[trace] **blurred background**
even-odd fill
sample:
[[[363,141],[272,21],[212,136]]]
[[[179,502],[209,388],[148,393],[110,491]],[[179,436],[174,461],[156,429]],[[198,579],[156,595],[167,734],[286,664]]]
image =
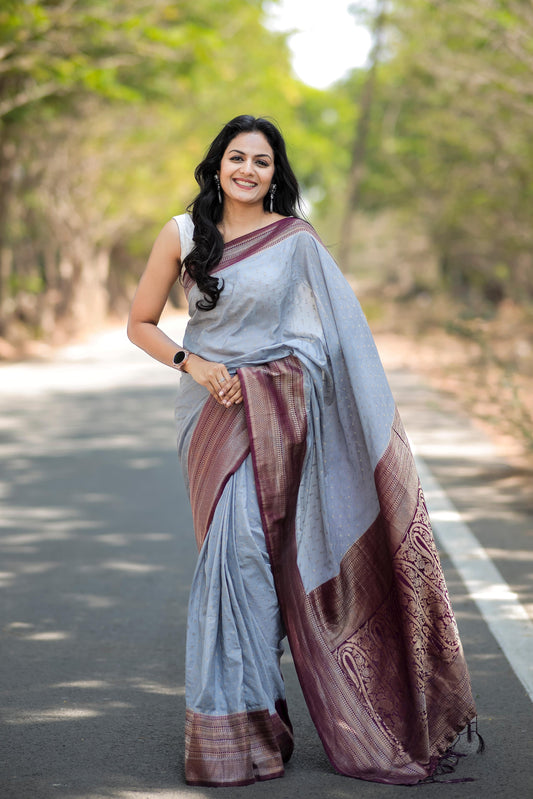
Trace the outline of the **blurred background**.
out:
[[[303,187],[309,217],[355,287],[374,331],[407,361],[459,396],[469,410],[513,439],[524,453],[533,453],[533,4],[519,0],[372,0],[364,1],[247,0],[3,0],[0,12],[0,360],[45,356],[49,349],[123,318],[156,234],[170,216],[182,212],[195,195],[193,169],[225,121],[241,113],[274,117],[287,139],[290,158]],[[183,302],[178,287],[172,302]]]

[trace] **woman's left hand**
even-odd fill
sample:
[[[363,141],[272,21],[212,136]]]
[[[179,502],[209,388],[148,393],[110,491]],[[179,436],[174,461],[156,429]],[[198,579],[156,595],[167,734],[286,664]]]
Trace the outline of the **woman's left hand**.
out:
[[[240,381],[238,375],[231,376],[223,363],[208,361],[191,352],[186,362],[184,369],[199,384],[205,386],[216,401],[226,407],[242,403],[243,399]]]
[[[239,378],[237,374],[224,382],[218,393],[224,405],[228,407],[234,404],[239,404],[243,402],[242,390]]]

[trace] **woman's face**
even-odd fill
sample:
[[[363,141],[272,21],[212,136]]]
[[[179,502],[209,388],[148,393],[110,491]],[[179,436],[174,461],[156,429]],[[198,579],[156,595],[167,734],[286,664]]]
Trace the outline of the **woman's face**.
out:
[[[219,173],[221,188],[228,199],[249,205],[263,203],[263,199],[269,190],[274,173],[274,156],[273,151],[265,136],[260,131],[240,133],[230,142],[222,158]]]

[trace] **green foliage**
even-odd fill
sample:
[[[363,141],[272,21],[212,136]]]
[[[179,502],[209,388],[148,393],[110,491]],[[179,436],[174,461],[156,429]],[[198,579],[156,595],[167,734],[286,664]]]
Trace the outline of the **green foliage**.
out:
[[[35,310],[51,319],[94,312],[103,302],[94,298],[111,288],[110,306],[116,305],[136,279],[156,233],[171,215],[181,212],[196,194],[193,172],[206,147],[225,121],[239,113],[273,116],[287,135],[291,157],[307,191],[332,178],[331,159],[336,121],[343,101],[308,88],[291,76],[289,53],[284,34],[267,32],[260,0],[131,0],[109,3],[105,0],[27,1],[4,4],[0,17],[0,194],[5,200],[4,228],[0,227],[0,248],[7,252],[0,280],[0,300],[4,321],[16,316],[29,286],[43,285],[45,297]],[[111,254],[110,274],[105,264]]]
[[[533,299],[533,133],[533,10],[530,4],[515,0],[390,0],[388,10],[387,59],[380,66],[361,196],[361,210],[376,212],[392,208],[408,209],[416,222],[422,222],[439,259],[444,286],[466,300],[496,303],[507,296],[521,302]],[[358,85],[351,79],[339,90],[359,99]]]
[[[346,186],[367,72],[360,68],[328,91],[313,90],[292,77],[286,35],[266,31],[262,0],[9,0],[3,0],[0,14],[0,312],[6,328],[27,295],[43,290],[34,312],[53,320],[82,311],[77,295],[111,290],[110,305],[118,305],[134,283],[158,228],[172,215],[183,210],[196,193],[192,170],[223,123],[238,113],[273,116],[286,135],[289,153],[324,239],[335,248],[345,205]],[[478,299],[495,304],[505,297],[531,302],[533,289],[533,9],[521,0],[388,0],[386,47],[377,72],[356,215],[358,219],[397,219],[418,242],[422,231],[438,264],[441,284],[475,305]],[[357,3],[359,15],[371,26],[374,3]],[[354,255],[365,250],[355,242]],[[391,265],[382,270],[389,280]]]

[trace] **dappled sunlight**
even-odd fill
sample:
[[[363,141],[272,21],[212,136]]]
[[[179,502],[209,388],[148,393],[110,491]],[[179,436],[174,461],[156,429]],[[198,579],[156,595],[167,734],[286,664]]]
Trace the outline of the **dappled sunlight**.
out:
[[[24,622],[11,622],[4,627],[4,631],[19,634],[20,634],[32,629],[33,629],[34,625]]]
[[[460,521],[461,515],[457,511],[449,510],[440,510],[431,512],[431,517],[433,521],[440,522]],[[432,498],[432,493],[426,491],[425,496],[429,504]]]
[[[484,664],[488,666],[493,666],[497,661],[502,659],[502,655],[501,652],[475,652],[470,655],[469,660],[480,664]]]
[[[493,499],[487,490],[486,497],[487,505],[479,502],[473,503],[467,508],[461,510],[460,516],[463,522],[471,526],[487,524],[488,521],[491,525],[500,524],[500,529],[504,530],[511,527],[512,523],[519,523],[523,517],[521,509],[513,505],[511,500],[501,500]],[[442,517],[440,521],[453,521],[453,516],[446,517]],[[431,512],[431,518],[437,520],[437,516]],[[480,492],[480,498],[481,500],[484,492]]]
[[[73,636],[70,632],[62,630],[36,630],[35,625],[24,622],[11,622],[4,627],[4,632],[17,636],[18,639],[25,641],[52,642],[57,642],[67,640]]]
[[[137,563],[126,561],[106,561],[101,563],[101,568],[106,569],[124,572],[143,574],[164,570],[164,566],[160,565],[141,563]]]
[[[180,788],[160,789],[151,787],[146,789],[133,790],[127,789],[106,789],[105,792],[76,794],[69,794],[70,799],[179,799],[186,796],[196,797],[196,799],[211,799],[212,795],[196,787],[192,791],[184,786]],[[226,789],[222,788],[217,790],[217,795],[223,796],[227,796]]]
[[[93,689],[110,689],[113,687],[109,682],[101,680],[79,680],[77,681],[63,682],[51,685],[51,689],[68,688]]]
[[[533,562],[533,550],[513,549],[505,549],[493,547],[487,547],[486,552],[491,559],[512,561],[513,560],[526,561]]]
[[[109,362],[104,364],[94,358],[102,356],[103,350],[96,353],[93,348],[90,357],[85,358],[81,349],[69,348],[62,353],[65,362],[39,363],[30,364],[22,363],[9,366],[6,375],[9,379],[2,391],[7,396],[35,398],[45,398],[53,393],[72,394],[95,392],[117,389],[137,382],[141,383],[146,374],[147,368],[142,355],[133,351],[129,355],[128,362],[114,363],[113,353],[109,352]],[[178,378],[171,370],[158,369],[154,363],[150,370],[151,385],[163,387],[175,385]],[[108,342],[115,344],[118,338],[125,336],[124,329],[109,331]],[[95,363],[98,367],[98,381],[95,381],[91,368]]]
[[[437,439],[425,444],[417,444],[417,451],[421,457],[450,458],[454,458],[463,457],[474,462],[480,459],[490,456],[493,451],[493,447],[487,440],[487,443],[480,442],[474,443],[466,437],[460,439],[452,437],[453,441],[450,441],[450,435],[442,431],[442,437],[435,433],[431,438]],[[471,468],[467,473],[465,464],[462,464],[460,468],[463,474],[468,473],[474,473]]]
[[[13,711],[6,711],[4,719],[5,723],[15,725],[23,725],[46,724],[53,722],[68,722],[82,719],[93,718],[101,715],[101,711],[94,708],[52,708],[38,711],[32,709]]]
[[[110,546],[121,547],[131,545],[132,541],[139,540],[158,542],[162,542],[172,540],[171,534],[159,533],[133,534],[134,533],[109,533],[95,536],[95,540]]]
[[[119,600],[118,598],[91,594],[66,594],[65,597],[67,600],[76,602],[84,606],[88,609],[97,610],[112,608],[118,604]]]
[[[122,533],[108,533],[95,536],[95,540],[97,541],[113,547],[122,547],[127,546],[131,543],[130,538],[128,534]]]
[[[21,517],[20,522],[22,526],[23,521],[35,520],[42,524],[51,523],[54,525],[60,524],[62,519],[69,516],[71,512],[67,509],[63,508],[58,508],[47,506],[25,507],[17,508],[17,515]]]
[[[13,581],[16,577],[16,574],[13,572],[0,572],[0,588],[8,587]]]
[[[55,542],[66,541],[74,537],[73,533],[77,530],[86,530],[94,528],[96,524],[89,521],[79,521],[74,523],[68,522],[63,523],[59,522],[48,522],[43,521],[42,524],[35,525],[37,528],[36,532],[20,533],[3,537],[2,544],[7,547],[31,544],[41,544],[48,541]],[[26,528],[29,523],[22,518],[12,519],[8,514],[5,519],[5,526]]]
[[[63,631],[47,631],[43,632],[37,632],[22,636],[23,639],[29,641],[54,642],[66,640],[72,637],[71,633]]]
[[[87,504],[99,504],[111,501],[113,499],[113,495],[108,493],[88,492],[78,493],[78,499],[83,502]]]
[[[470,587],[470,592],[473,599],[488,602],[494,602],[497,607],[497,613],[504,619],[513,620],[529,621],[528,615],[523,608],[518,602],[517,594],[509,588],[506,584],[500,583],[486,585],[481,581],[471,580]],[[533,641],[533,625],[531,625],[530,636]]]
[[[18,565],[18,573],[22,575],[28,575],[33,576],[42,575],[52,571],[60,567],[60,561],[56,562],[36,562],[22,563]]]
[[[147,469],[151,469],[157,466],[160,460],[156,458],[135,458],[128,460],[128,464],[130,468],[143,470]]]
[[[179,686],[160,683],[152,681],[148,681],[137,678],[129,679],[127,684],[131,685],[137,689],[150,694],[158,694],[164,696],[185,696],[185,689],[184,685]]]

